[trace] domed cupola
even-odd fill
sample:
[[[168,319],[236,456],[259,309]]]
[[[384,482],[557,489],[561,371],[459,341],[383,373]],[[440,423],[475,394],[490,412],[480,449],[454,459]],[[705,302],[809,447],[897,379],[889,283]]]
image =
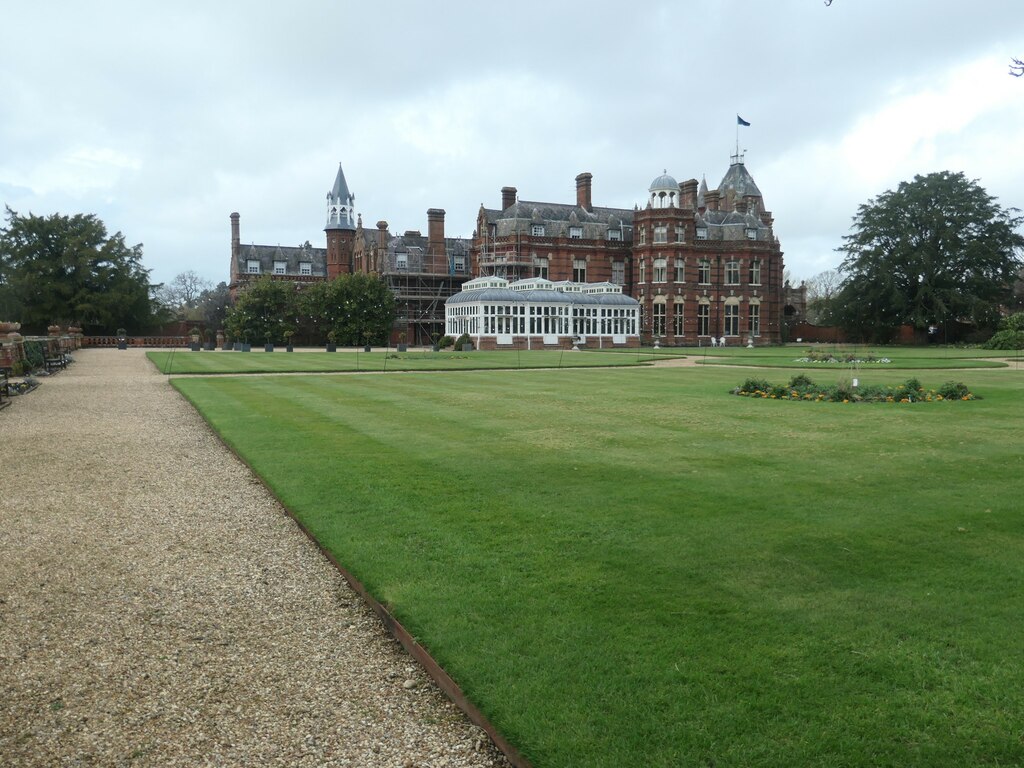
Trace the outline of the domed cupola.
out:
[[[649,202],[652,208],[672,208],[677,207],[680,192],[678,183],[675,178],[668,174],[666,169],[664,173],[653,180],[649,188],[650,198]]]

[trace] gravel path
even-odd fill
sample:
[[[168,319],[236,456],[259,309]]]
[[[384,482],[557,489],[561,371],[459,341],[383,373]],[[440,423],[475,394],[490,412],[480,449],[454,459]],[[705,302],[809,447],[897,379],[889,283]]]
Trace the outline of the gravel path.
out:
[[[0,744],[0,764],[7,766],[230,766],[497,766],[506,764],[483,735],[439,692],[243,465],[218,442],[195,412],[146,361],[141,351],[93,350],[78,351],[74,364],[0,412]]]

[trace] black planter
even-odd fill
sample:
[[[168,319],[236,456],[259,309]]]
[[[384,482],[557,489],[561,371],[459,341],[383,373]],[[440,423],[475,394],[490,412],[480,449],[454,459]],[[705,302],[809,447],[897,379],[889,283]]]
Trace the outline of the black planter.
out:
[[[329,352],[336,352],[336,344],[332,343],[328,343],[327,345],[326,343],[326,351]]]
[[[371,346],[369,345],[365,345],[363,349],[364,352],[370,352],[371,350]]]
[[[294,351],[294,349],[292,345],[290,344],[286,346],[286,351],[290,353]]]
[[[200,344],[197,342],[193,342],[189,344],[189,346],[191,351],[200,351]]]
[[[471,343],[464,343],[462,346],[462,351],[465,352],[469,352],[474,350],[474,345]]]
[[[271,343],[266,343],[264,347],[264,351],[267,352],[273,352],[274,350],[274,345]]]
[[[397,345],[397,351],[401,353],[406,352],[407,350],[407,345],[405,344],[401,344],[401,343]]]
[[[250,352],[251,350],[251,344],[247,343],[243,343],[240,345],[242,353],[243,352]]]
[[[232,343],[228,342],[226,342],[221,346],[222,351],[230,351],[234,348],[233,347]]]
[[[208,351],[212,351],[216,349],[215,343],[211,342],[206,342],[203,347],[204,350]]]
[[[433,352],[439,352],[440,348],[439,345],[434,344],[432,350],[433,348]]]
[[[126,350],[127,348],[127,342],[125,341],[118,341],[117,346],[118,350]]]

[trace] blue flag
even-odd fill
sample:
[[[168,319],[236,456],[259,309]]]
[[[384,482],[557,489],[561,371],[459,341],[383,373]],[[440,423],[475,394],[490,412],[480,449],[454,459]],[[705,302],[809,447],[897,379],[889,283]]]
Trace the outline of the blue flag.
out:
[[[737,114],[737,125],[748,126],[748,128],[751,124],[745,120]]]

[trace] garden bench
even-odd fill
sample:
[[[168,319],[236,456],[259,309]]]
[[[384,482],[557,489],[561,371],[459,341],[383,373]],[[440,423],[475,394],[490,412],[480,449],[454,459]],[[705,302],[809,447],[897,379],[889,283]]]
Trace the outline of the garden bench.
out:
[[[44,358],[44,365],[47,373],[52,373],[58,370],[66,369],[67,365],[67,358],[65,354]]]

